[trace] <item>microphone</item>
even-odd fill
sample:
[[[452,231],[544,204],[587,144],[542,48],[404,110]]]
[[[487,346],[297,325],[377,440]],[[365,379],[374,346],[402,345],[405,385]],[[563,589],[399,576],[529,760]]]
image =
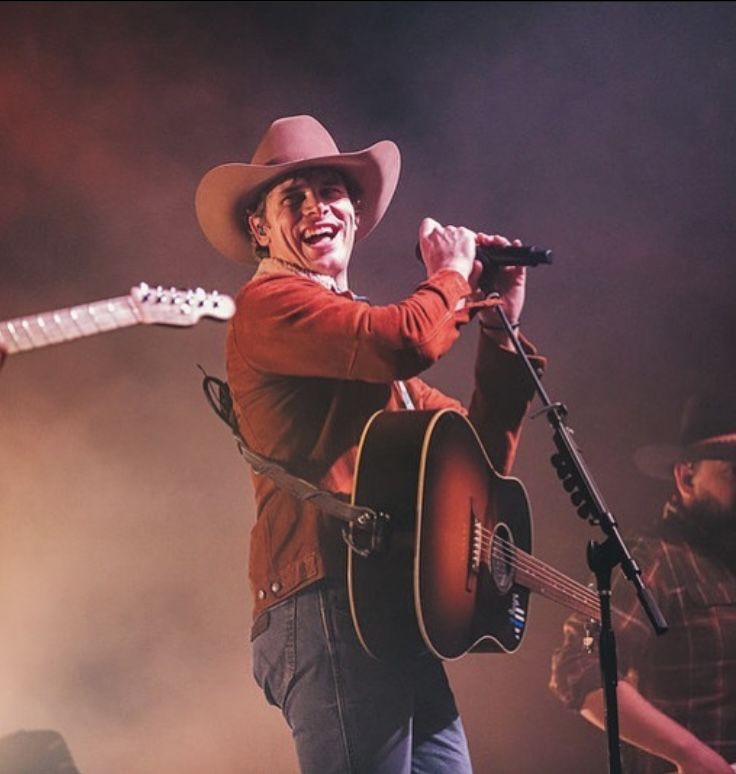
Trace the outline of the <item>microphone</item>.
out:
[[[551,264],[553,260],[552,250],[534,246],[477,245],[475,257],[484,267],[484,273],[496,266],[527,266],[534,267],[541,264]],[[418,243],[414,252],[418,260],[422,260],[421,250]]]

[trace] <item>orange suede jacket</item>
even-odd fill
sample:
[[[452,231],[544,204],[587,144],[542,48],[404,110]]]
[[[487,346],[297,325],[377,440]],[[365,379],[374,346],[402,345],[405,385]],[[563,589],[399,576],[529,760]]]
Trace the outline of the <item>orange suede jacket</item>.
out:
[[[395,380],[404,380],[416,409],[452,407],[465,413],[461,405],[415,377],[446,353],[458,337],[460,325],[468,320],[468,311],[455,313],[458,304],[471,290],[460,274],[449,270],[436,273],[404,301],[389,306],[372,306],[348,293],[337,293],[304,276],[274,269],[259,272],[237,296],[237,311],[229,324],[226,347],[227,373],[241,433],[250,448],[284,465],[291,472],[329,491],[351,494],[358,441],[366,421],[379,409],[397,410],[405,408]],[[345,571],[347,550],[340,536],[341,523],[278,489],[266,476],[253,476],[258,516],[251,533],[249,575],[255,599],[254,615],[323,577],[340,577]],[[519,357],[481,335],[476,363],[475,386],[469,414],[497,471],[504,473],[511,467],[521,422],[534,389]]]

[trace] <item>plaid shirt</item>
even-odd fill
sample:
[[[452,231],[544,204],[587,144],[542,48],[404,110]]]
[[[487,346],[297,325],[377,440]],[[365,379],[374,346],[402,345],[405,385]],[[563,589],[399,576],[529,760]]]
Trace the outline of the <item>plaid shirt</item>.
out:
[[[725,555],[722,544],[705,535],[680,512],[668,505],[655,535],[638,539],[630,544],[631,552],[642,568],[643,580],[657,600],[669,625],[669,630],[662,638],[655,635],[631,584],[619,572],[613,587],[613,602],[618,614],[614,618],[619,676],[627,675],[640,693],[658,709],[685,727],[729,761],[736,760],[736,557]],[[580,710],[587,694],[601,686],[597,653],[587,653],[583,646],[586,622],[578,616],[572,616],[564,624],[564,644],[554,652],[550,688],[569,709]],[[673,766],[637,750],[627,771],[646,773],[671,770]]]

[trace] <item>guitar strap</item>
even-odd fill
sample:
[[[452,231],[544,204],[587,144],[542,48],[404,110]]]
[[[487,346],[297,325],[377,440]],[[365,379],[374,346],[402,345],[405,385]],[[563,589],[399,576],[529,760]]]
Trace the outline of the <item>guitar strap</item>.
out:
[[[401,380],[397,380],[395,383],[399,391],[405,409],[410,410],[415,410],[415,406],[406,386],[405,382]]]
[[[352,505],[334,493],[320,489],[313,484],[287,471],[282,465],[250,449],[240,433],[229,387],[226,381],[210,375],[199,365],[204,375],[203,388],[208,403],[219,419],[229,427],[235,439],[239,453],[258,475],[265,475],[272,479],[277,486],[301,501],[308,501],[324,513],[343,521],[343,537],[351,549],[363,556],[367,556],[379,547],[382,532],[381,527],[388,517],[384,514],[379,514],[371,509]],[[353,526],[368,532],[359,537],[354,533]],[[404,400],[412,401],[405,386],[401,381],[406,396]]]

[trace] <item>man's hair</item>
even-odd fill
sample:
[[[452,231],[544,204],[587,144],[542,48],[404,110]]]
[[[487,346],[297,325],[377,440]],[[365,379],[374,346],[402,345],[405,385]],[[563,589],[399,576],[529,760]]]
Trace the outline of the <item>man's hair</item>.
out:
[[[309,167],[290,172],[274,181],[260,193],[257,202],[247,209],[244,216],[244,226],[253,245],[256,264],[265,258],[269,257],[269,248],[259,244],[250,223],[250,218],[254,216],[262,219],[265,215],[266,199],[271,190],[289,178],[296,177],[301,173],[312,172],[323,169],[331,171],[338,175],[347,189],[348,195],[358,214],[360,206],[360,190],[356,183],[340,171],[331,167]]]

